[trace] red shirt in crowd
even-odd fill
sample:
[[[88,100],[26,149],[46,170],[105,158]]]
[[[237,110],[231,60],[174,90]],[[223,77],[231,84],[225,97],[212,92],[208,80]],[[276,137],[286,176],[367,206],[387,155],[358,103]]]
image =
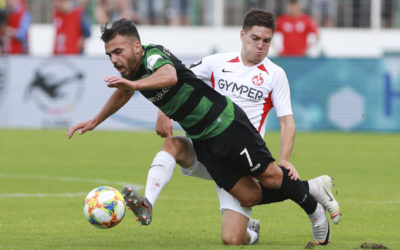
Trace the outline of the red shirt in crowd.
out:
[[[7,26],[12,28],[15,30],[16,34],[12,37],[5,39],[4,44],[4,53],[9,54],[24,54],[28,53],[28,28],[30,21],[30,15],[27,10],[23,5],[17,5],[13,10],[8,13],[7,18]]]
[[[282,56],[305,56],[308,45],[307,47],[307,38],[310,33],[318,34],[318,28],[316,24],[310,16],[303,14],[297,17],[292,17],[286,14],[285,14],[278,17],[276,23],[276,32],[281,32],[283,36],[283,49],[280,54]]]
[[[81,23],[82,21],[82,10],[78,7],[74,7],[70,12],[64,13],[55,8],[53,18],[56,30],[55,39],[54,49],[53,54],[80,54],[82,50],[83,34]]]

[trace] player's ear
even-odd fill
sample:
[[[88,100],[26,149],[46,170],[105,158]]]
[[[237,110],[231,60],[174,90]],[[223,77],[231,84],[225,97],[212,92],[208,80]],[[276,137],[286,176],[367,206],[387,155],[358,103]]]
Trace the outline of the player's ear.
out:
[[[135,51],[140,51],[141,46],[141,42],[139,40],[135,40],[134,43],[134,47]]]
[[[242,29],[240,33],[240,38],[243,43],[243,39],[245,35],[245,31]]]
[[[141,46],[141,44],[139,40],[135,40],[134,42],[134,46],[137,48]]]

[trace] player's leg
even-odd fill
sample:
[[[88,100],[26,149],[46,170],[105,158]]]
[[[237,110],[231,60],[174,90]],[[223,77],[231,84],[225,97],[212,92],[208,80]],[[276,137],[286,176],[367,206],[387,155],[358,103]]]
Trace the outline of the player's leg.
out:
[[[308,192],[300,181],[298,181],[299,185],[295,183],[287,183],[289,178],[288,173],[283,173],[283,178],[281,186],[277,191],[278,191],[277,201],[281,200],[290,199],[296,202],[307,214],[312,224],[312,230],[313,238],[316,244],[325,245],[329,243],[330,237],[330,229],[328,220],[324,209],[321,204],[317,203],[313,197]],[[251,183],[247,175],[241,178],[230,190],[229,193],[239,200],[243,205],[248,206],[259,204],[271,203],[271,197],[264,194],[270,190],[262,186]],[[275,180],[266,182],[265,175],[263,179],[266,184],[274,183],[273,184],[280,183]],[[255,195],[250,198],[246,197],[246,193],[249,194]],[[262,190],[262,194],[258,197],[259,192],[258,188]],[[257,199],[262,201],[257,203]],[[298,187],[298,190],[294,189]]]
[[[194,164],[196,159],[192,144],[190,140],[186,137],[182,135],[178,136],[170,137],[165,140],[160,151],[156,155],[152,163],[148,173],[146,186],[145,191],[145,196],[153,206],[162,190],[172,177],[173,171],[177,162],[181,166],[185,167],[189,167]]]
[[[287,197],[297,203],[307,214],[312,224],[312,231],[314,240],[316,244],[325,245],[329,243],[330,237],[330,231],[329,222],[326,216],[325,209],[314,198],[309,192],[300,180],[292,180],[289,176],[289,171],[284,168],[280,168],[273,163],[270,163],[268,167],[264,172],[257,176],[258,179],[262,185],[262,190],[265,187],[276,189],[278,184],[278,190],[281,194],[283,198]],[[265,203],[266,196],[264,194],[261,203]]]
[[[250,219],[251,211],[251,207],[242,207],[239,201],[222,188],[216,186],[218,196],[220,203],[220,208],[222,215],[221,238],[224,244],[229,245],[255,244],[258,240],[260,227],[258,220]],[[212,180],[211,176],[203,164],[196,159],[195,158],[195,163],[191,166],[187,168],[179,167],[183,175],[205,179]]]
[[[289,172],[287,169],[278,167],[277,165],[272,162],[268,165],[267,169],[260,174],[256,176],[262,186],[269,189],[273,189],[277,190],[281,193],[283,198],[288,198],[294,201],[302,207],[307,214],[312,214],[315,210],[317,206],[317,202],[304,185],[301,180],[293,180],[288,176]],[[266,203],[263,199],[260,203]],[[269,198],[264,196],[264,199]]]
[[[245,115],[241,115],[240,109],[235,110],[241,119],[236,119],[224,133],[205,145],[201,143],[196,142],[195,146],[196,152],[199,158],[207,167],[210,173],[219,185],[227,190],[245,206],[249,206],[267,203],[265,199],[267,196],[260,195],[258,190],[274,189],[279,191],[282,200],[286,199],[290,199],[296,202],[307,214],[312,222],[313,232],[313,237],[317,244],[328,244],[330,235],[329,223],[323,208],[310,194],[300,180],[292,180],[287,169],[281,168],[274,164],[274,159],[266,146],[264,141],[248,120]],[[221,159],[230,159],[227,165],[222,161],[214,165],[215,161],[208,161],[209,166],[204,162],[209,155],[221,155]],[[255,177],[259,180],[261,187],[254,183],[249,178],[249,174]],[[204,148],[209,146],[209,153],[202,153],[208,149]]]
[[[261,203],[265,203],[262,195],[258,196],[258,192],[257,183],[252,183],[250,179],[245,175],[251,175],[257,178],[262,186],[262,189],[273,189],[281,191],[282,199],[288,198],[296,202],[309,215],[315,212],[317,207],[317,202],[311,195],[300,180],[292,180],[287,169],[278,167],[274,162],[275,160],[266,146],[264,141],[250,122],[247,117],[241,109],[235,106],[235,119],[229,128],[222,134],[213,140],[212,150],[211,155],[219,154],[222,155],[221,159],[229,159],[228,165],[223,166],[225,169],[217,166],[212,162],[209,163],[211,167],[209,171],[216,181],[220,182],[219,186],[223,187],[246,206],[252,206],[258,204],[261,198]],[[230,174],[230,179],[226,180],[223,175],[227,175]],[[245,190],[249,188],[253,190],[251,193]],[[228,173],[227,168],[234,174]],[[199,157],[200,161],[204,160]],[[253,194],[247,196],[245,194]]]
[[[247,227],[249,219],[245,216],[232,210],[227,209],[222,212],[221,238],[224,245],[244,245],[249,244],[250,240],[250,235],[247,231]]]
[[[217,186],[217,191],[220,202],[220,209],[222,213],[221,238],[224,244],[229,245],[234,245],[253,244],[257,242],[259,237],[260,224],[258,220],[250,219],[251,211],[252,209],[249,207],[242,207],[237,199],[236,199],[231,195],[223,189]]]
[[[152,209],[159,195],[162,190],[172,177],[176,163],[181,164],[184,166],[190,166],[194,164],[195,160],[195,155],[190,140],[184,136],[168,137],[164,142],[161,149],[154,158],[150,168],[148,174],[144,197],[139,194],[133,187],[127,186],[122,190],[122,193],[128,206],[135,214],[140,225],[147,225],[151,223],[152,217]]]

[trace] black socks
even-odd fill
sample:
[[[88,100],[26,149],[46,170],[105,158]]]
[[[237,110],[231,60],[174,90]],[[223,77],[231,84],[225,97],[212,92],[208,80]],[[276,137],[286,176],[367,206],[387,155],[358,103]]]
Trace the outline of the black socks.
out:
[[[283,178],[281,188],[278,190],[269,189],[262,187],[263,196],[262,199],[261,204],[266,204],[283,201],[287,199],[291,199],[304,209],[307,214],[310,214],[314,212],[317,206],[317,201],[308,193],[309,187],[307,181],[291,180],[288,175],[289,171],[281,167],[283,174]]]

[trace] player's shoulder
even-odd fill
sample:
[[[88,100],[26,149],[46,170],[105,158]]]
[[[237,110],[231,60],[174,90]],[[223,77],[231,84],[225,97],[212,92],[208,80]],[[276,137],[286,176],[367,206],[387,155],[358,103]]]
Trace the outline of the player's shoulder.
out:
[[[239,63],[239,53],[237,52],[230,52],[226,53],[218,53],[204,57],[201,61],[202,64],[213,68],[218,67],[224,67],[223,65],[226,63],[237,60]]]
[[[272,75],[278,75],[285,74],[285,72],[283,68],[277,64],[267,57],[264,60],[263,64],[266,65],[267,70],[270,70]]]
[[[205,57],[204,59],[212,61],[227,62],[234,59],[239,57],[239,53],[237,52],[226,52],[224,53],[218,53],[211,55]]]
[[[145,52],[147,51],[155,48],[160,49],[161,49],[165,48],[161,45],[156,44],[152,43],[148,43],[150,44],[142,45],[143,49],[144,47]]]
[[[169,51],[169,49],[163,46],[164,45],[149,43],[151,44],[143,45],[142,46],[144,50],[144,54],[145,56],[147,55],[158,54],[170,56],[173,54]]]

